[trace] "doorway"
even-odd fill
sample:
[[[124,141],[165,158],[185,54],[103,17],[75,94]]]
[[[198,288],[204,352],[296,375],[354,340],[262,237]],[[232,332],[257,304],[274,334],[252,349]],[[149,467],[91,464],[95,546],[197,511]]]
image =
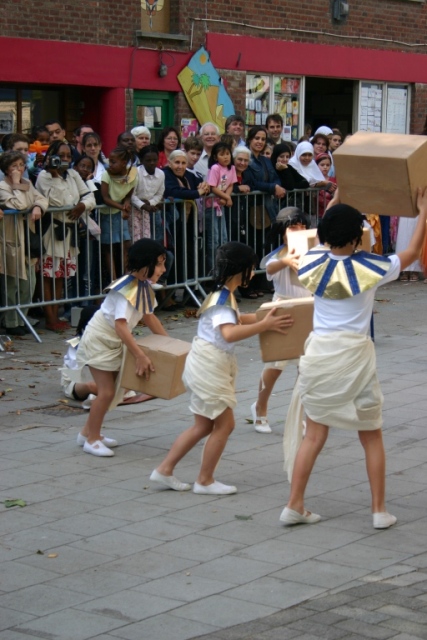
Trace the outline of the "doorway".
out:
[[[313,77],[306,77],[305,82],[305,123],[309,123],[312,126],[313,134],[319,126],[325,125],[331,128],[337,128],[342,132],[344,136],[353,132],[354,80],[349,80]]]

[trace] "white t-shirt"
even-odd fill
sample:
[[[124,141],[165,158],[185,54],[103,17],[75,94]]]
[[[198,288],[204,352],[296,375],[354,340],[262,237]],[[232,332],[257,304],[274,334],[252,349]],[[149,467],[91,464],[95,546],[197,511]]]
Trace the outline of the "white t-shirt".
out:
[[[275,300],[281,297],[285,297],[296,298],[309,296],[310,294],[303,286],[294,285],[291,281],[291,272],[290,267],[286,267],[271,275],[267,272],[266,275],[268,281],[273,281],[275,293],[273,299]],[[266,266],[272,263],[280,261],[277,257],[272,257],[267,261]]]
[[[212,344],[221,350],[230,353],[234,353],[235,343],[230,343],[223,339],[220,326],[224,324],[237,324],[238,320],[235,312],[231,308],[221,305],[216,305],[209,308],[200,316],[197,332],[198,337]]]
[[[381,279],[377,285],[367,291],[342,300],[334,300],[322,298],[318,296],[314,295],[314,308],[313,329],[316,334],[323,335],[336,331],[347,331],[365,335],[369,333],[370,324],[375,296],[377,288],[390,282],[398,278],[401,268],[400,261],[397,255],[393,255],[388,257],[392,264],[387,274]],[[348,256],[335,256],[330,253],[329,257],[337,260],[344,259]]]
[[[110,290],[100,308],[106,320],[111,327],[115,329],[115,319],[124,319],[127,321],[130,331],[137,325],[143,314],[136,310],[120,292],[115,290]],[[157,303],[155,300],[153,307],[157,307]]]

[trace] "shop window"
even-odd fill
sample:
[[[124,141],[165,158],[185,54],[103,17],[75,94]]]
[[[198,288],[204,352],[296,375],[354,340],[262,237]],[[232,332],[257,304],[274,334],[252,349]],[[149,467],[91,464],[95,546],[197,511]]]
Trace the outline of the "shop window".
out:
[[[35,88],[9,87],[0,87],[0,135],[17,132],[24,133],[30,133],[32,127],[36,125],[40,125],[51,119],[58,118],[62,119],[63,107],[62,90]]]
[[[143,32],[166,33],[170,33],[170,0],[141,0],[141,29]]]
[[[268,114],[278,113],[282,116],[284,123],[282,139],[297,142],[301,134],[301,78],[281,76],[247,74],[246,79],[246,123],[248,127],[255,125],[265,125]]]
[[[408,85],[401,85],[388,83],[374,82],[360,82],[359,87],[359,106],[358,129],[365,131],[395,133],[407,133],[409,128],[410,89]]]

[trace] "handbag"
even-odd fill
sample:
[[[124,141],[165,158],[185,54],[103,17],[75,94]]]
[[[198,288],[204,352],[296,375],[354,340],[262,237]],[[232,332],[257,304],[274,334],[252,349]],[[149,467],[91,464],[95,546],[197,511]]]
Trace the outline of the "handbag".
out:
[[[40,234],[33,232],[25,221],[25,254],[31,258],[41,258],[46,251],[42,240],[40,243]]]
[[[261,204],[257,204],[249,206],[249,222],[251,226],[258,230],[265,228],[266,229],[271,226],[271,222],[270,217],[265,207]]]

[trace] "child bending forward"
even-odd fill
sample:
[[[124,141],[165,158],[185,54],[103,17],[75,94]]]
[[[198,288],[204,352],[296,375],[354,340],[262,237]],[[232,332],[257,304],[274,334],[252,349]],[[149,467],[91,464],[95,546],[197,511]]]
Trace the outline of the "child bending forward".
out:
[[[186,361],[183,380],[191,394],[190,409],[195,416],[194,425],[180,435],[163,461],[149,478],[153,481],[177,491],[190,490],[190,485],[179,481],[173,474],[176,464],[201,440],[208,437],[203,451],[201,468],[192,492],[199,494],[222,495],[236,493],[236,487],[226,485],[214,479],[214,473],[229,437],[234,428],[233,410],[236,405],[235,382],[237,367],[234,352],[234,343],[267,330],[273,330],[286,334],[285,329],[294,323],[289,315],[275,316],[275,308],[262,320],[257,322],[255,314],[240,315],[234,295],[235,288],[249,285],[257,259],[255,252],[249,247],[238,242],[229,242],[220,247],[217,252],[214,276],[215,290],[204,302],[199,312],[200,316],[197,333]]]
[[[77,351],[77,362],[81,370],[87,364],[99,393],[92,403],[86,425],[78,435],[77,442],[85,452],[98,456],[114,456],[111,448],[117,446],[117,440],[104,437],[101,433],[102,422],[115,397],[120,402],[116,394],[115,382],[122,365],[123,345],[135,356],[136,374],[148,377],[154,369],[150,360],[137,344],[131,333],[142,317],[147,327],[155,334],[167,335],[160,321],[153,313],[156,306],[155,295],[149,283],[156,283],[158,279],[165,271],[165,249],[156,241],[146,238],[138,241],[131,246],[128,253],[128,268],[129,274],[112,283],[107,289],[108,294],[100,308],[87,325]]]

